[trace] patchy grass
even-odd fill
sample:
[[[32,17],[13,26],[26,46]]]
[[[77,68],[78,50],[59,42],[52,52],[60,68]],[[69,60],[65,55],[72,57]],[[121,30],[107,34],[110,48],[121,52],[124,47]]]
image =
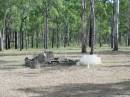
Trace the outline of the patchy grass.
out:
[[[1,55],[4,54],[7,56],[0,56],[0,97],[130,97],[130,52],[128,47],[124,51],[122,47],[118,53],[116,53],[112,52],[109,48],[104,50],[100,49],[97,49],[96,52],[97,53],[102,57],[103,63],[103,64],[95,66],[90,66],[90,69],[86,69],[88,68],[84,66],[59,66],[47,67],[39,69],[32,70],[32,69],[23,66],[24,62],[24,58],[27,56],[32,58],[33,54],[37,54],[43,51],[42,49],[37,50],[33,50],[27,51],[25,50],[21,52],[17,51],[13,51],[11,50],[6,52],[6,51],[0,53]],[[79,48],[74,49],[71,48],[66,50],[64,49],[59,50],[55,50],[56,56],[65,56],[72,58],[77,57],[78,59],[82,55]]]

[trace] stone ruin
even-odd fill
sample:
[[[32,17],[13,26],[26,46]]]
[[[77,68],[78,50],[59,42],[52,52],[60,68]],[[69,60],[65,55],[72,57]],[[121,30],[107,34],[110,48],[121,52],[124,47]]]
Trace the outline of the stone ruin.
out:
[[[49,51],[45,52],[39,54],[31,59],[30,60],[27,56],[25,59],[25,66],[29,67],[33,69],[47,66],[62,65],[66,65],[71,66],[72,65],[76,65],[76,62],[79,60],[76,60],[68,59],[64,57],[61,57],[57,58],[59,57],[54,57],[54,56],[53,52]]]

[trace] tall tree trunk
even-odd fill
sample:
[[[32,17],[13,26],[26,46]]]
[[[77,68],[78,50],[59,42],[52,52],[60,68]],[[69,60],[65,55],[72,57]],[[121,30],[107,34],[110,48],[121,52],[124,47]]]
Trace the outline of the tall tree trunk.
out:
[[[27,44],[28,48],[30,47],[29,43],[30,45],[30,37],[28,33],[27,35],[27,42],[28,40]]]
[[[130,35],[128,35],[128,46],[130,46]]]
[[[59,28],[58,21],[57,22],[57,26],[56,37],[57,45],[56,43],[57,47],[58,49],[59,47],[59,35],[58,31],[59,33]],[[58,19],[56,16],[57,21]]]
[[[10,30],[10,20],[11,16],[8,14],[10,10],[6,10],[4,18],[4,31],[3,32],[5,36],[5,46],[6,50],[10,48],[10,42],[9,38]]]
[[[8,38],[8,43],[7,46],[8,44],[8,49],[12,48],[11,47],[10,42],[10,35],[11,33],[9,28],[8,32],[9,31],[7,36]]]
[[[22,34],[21,39],[21,49],[25,48],[24,47],[24,32],[22,30],[21,36]]]
[[[6,39],[7,27],[7,21],[8,9],[7,9],[4,16],[4,23],[3,32],[3,36],[4,40],[3,38],[4,44],[4,48],[7,49],[6,43]]]
[[[115,4],[113,4],[113,9],[111,21],[111,48],[114,48],[114,20],[115,8]]]
[[[102,17],[101,19],[102,15],[100,13],[100,17],[99,22],[100,22],[99,31],[100,32],[99,35],[99,44],[101,48],[102,46],[102,34],[101,36],[102,28]]]
[[[111,48],[113,48],[114,42],[113,33],[113,29],[111,32],[111,37],[110,35],[111,39]]]
[[[102,40],[100,35],[99,37],[99,44],[101,48],[102,46]]]
[[[7,28],[5,28],[5,48],[7,51],[8,47],[7,43],[8,45],[8,39],[7,35],[8,37],[7,32]]]
[[[118,33],[119,19],[119,0],[115,0],[114,5],[115,3],[115,7],[114,20],[114,45],[113,49],[114,51],[118,51]]]
[[[21,21],[20,30],[20,52],[24,47],[24,38],[23,27],[24,19],[22,17]]]
[[[10,49],[10,35],[9,32],[10,34],[10,29],[8,28],[6,28],[5,35],[5,46],[6,50]]]
[[[34,48],[34,32],[31,37],[31,48]]]
[[[65,25],[64,30],[64,47],[67,47],[68,41],[68,36],[69,32],[68,28],[69,30],[68,23],[65,23],[64,27]]]
[[[0,33],[0,51],[3,51],[4,49],[4,29],[3,27]]]
[[[128,4],[128,8],[127,19],[128,23],[127,21],[128,34],[128,46],[130,46],[130,0],[129,0]]]
[[[52,48],[54,48],[54,43],[55,33],[53,28],[52,35]]]
[[[27,33],[27,29],[25,32],[25,45],[26,51],[28,48],[28,40]]]
[[[94,6],[95,8],[94,0],[90,0],[90,24],[91,38],[91,49],[90,54],[93,54],[94,52],[95,38],[95,17]]]
[[[18,49],[18,38],[17,40],[18,36],[17,31],[15,31],[15,49]]]
[[[0,32],[0,51],[4,50],[3,49],[3,45],[2,42],[3,44],[2,37],[2,32]]]
[[[39,46],[39,37],[38,39],[39,34],[37,30],[36,35],[36,48],[40,47]]]
[[[45,24],[44,37],[44,48],[47,49],[48,49],[48,31],[49,33],[48,24],[48,7],[46,3],[45,17],[45,22],[44,20]]]
[[[25,45],[26,51],[28,49],[28,45],[27,32],[27,18],[25,21],[25,25],[26,29],[25,27],[25,32],[24,37]]]
[[[86,50],[86,43],[87,45],[86,40],[86,32],[85,34],[86,30],[86,0],[82,0],[82,4],[81,2],[82,8],[82,18],[81,16],[82,24],[82,51],[80,52],[84,53],[88,52]]]
[[[86,31],[86,49],[87,47],[88,45],[89,47],[89,40],[90,28],[90,14],[87,18]]]

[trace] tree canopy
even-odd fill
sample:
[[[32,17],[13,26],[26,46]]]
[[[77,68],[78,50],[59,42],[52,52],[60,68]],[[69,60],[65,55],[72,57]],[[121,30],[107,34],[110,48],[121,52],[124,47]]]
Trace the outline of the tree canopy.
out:
[[[15,47],[16,49],[21,48],[21,49],[28,48],[44,48],[45,46],[45,42],[48,41],[47,45],[50,47],[71,46],[76,45],[80,46],[82,38],[82,33],[81,35],[82,29],[82,0],[0,0],[0,27],[2,36],[4,40],[4,44],[5,44],[3,48],[9,49]],[[95,8],[94,6],[95,12],[95,24],[96,30],[95,28],[96,36],[96,43],[101,45],[100,46],[104,44],[110,45],[113,21],[114,9],[114,1],[116,0],[95,0]],[[129,23],[130,21],[130,11],[129,0],[120,0],[120,5],[119,10],[120,8],[119,19],[119,43],[120,45],[129,44],[130,35],[129,31],[130,27]],[[92,0],[85,0],[86,2],[86,7],[85,11],[86,19],[86,32],[89,32],[89,22],[91,14],[90,10],[91,6],[90,1]],[[45,35],[45,31],[46,33],[48,35]]]

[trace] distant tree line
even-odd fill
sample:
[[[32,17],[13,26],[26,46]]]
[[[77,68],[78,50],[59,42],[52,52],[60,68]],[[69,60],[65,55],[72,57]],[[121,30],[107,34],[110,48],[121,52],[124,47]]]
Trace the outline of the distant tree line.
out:
[[[62,47],[73,46],[77,46],[81,47],[82,52],[87,52],[87,47],[90,47],[91,49],[90,53],[93,54],[94,49],[97,45],[101,47],[104,45],[108,45],[109,46],[115,51],[117,51],[119,45],[124,46],[130,46],[130,1],[128,0],[1,0],[0,3],[0,51],[4,50],[13,49],[17,49],[21,50],[31,48],[43,48],[45,49],[57,47],[56,48]]]

